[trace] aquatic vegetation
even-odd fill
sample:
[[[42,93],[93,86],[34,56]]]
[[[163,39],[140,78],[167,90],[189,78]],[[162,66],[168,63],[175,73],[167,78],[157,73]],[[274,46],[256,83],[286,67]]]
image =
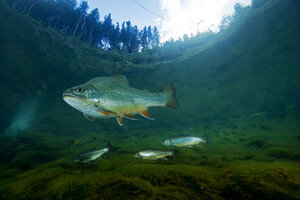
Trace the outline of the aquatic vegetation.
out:
[[[72,168],[58,164],[52,164],[45,166],[38,170],[33,170],[25,173],[12,183],[9,188],[3,187],[0,188],[4,197],[15,199],[36,199],[40,198],[53,199],[79,199],[83,198],[94,199],[104,199],[108,198],[117,199],[131,198],[140,199],[167,199],[171,198],[178,199],[238,199],[242,198],[253,199],[278,199],[282,198],[287,199],[295,199],[299,194],[299,173],[295,173],[295,168],[289,167],[289,163],[282,163],[277,165],[271,164],[253,163],[240,163],[229,164],[221,170],[207,170],[207,168],[184,165],[164,165],[142,164],[136,163],[134,168],[130,165],[124,166],[123,169],[116,169],[105,173],[97,167],[89,168]],[[295,193],[290,193],[291,189]]]
[[[253,146],[259,148],[263,148],[266,143],[266,141],[264,140],[257,139],[250,141],[248,144],[248,146]]]
[[[251,139],[260,134],[259,121],[257,128],[244,129],[245,121],[236,121],[237,127],[237,132],[244,132],[245,141],[236,143],[235,135],[230,136],[224,133],[231,130],[226,124],[217,128],[218,134],[211,134],[212,145],[192,148],[180,148],[176,153],[176,158],[169,160],[143,160],[134,158],[134,154],[140,149],[147,148],[170,149],[161,145],[159,137],[163,139],[164,135],[173,135],[171,131],[147,134],[139,138],[139,130],[131,131],[131,137],[120,139],[113,135],[110,135],[112,144],[116,144],[116,151],[105,155],[103,159],[87,165],[77,165],[73,160],[73,155],[69,145],[73,143],[73,139],[57,135],[56,140],[62,141],[57,145],[53,139],[53,147],[60,149],[60,156],[55,160],[38,164],[39,158],[33,157],[29,160],[21,160],[26,156],[21,156],[12,161],[9,167],[17,169],[22,171],[12,171],[8,177],[3,176],[4,171],[0,172],[1,181],[0,194],[6,199],[37,199],[41,198],[48,199],[74,199],[87,198],[91,199],[106,198],[120,199],[124,198],[149,199],[236,199],[244,198],[251,199],[295,199],[299,197],[300,180],[299,163],[295,160],[297,153],[291,150],[296,149],[300,142],[291,143],[292,137],[287,141],[292,146],[288,147],[273,148],[274,144],[283,146],[280,135],[282,129],[287,130],[291,136],[299,134],[296,128],[291,125],[292,121],[287,121],[283,124],[273,125],[272,135],[263,148],[256,144],[260,144],[260,140]],[[98,135],[95,141],[93,132],[83,132],[80,136],[80,141],[86,141],[84,145],[78,147],[81,153],[96,147],[106,145],[101,141],[112,133],[108,132]],[[27,137],[27,143],[32,143],[34,148],[41,149],[34,142],[42,139],[31,137]],[[193,135],[198,133],[202,135],[201,129],[193,128]],[[215,132],[214,127],[205,131],[211,133]],[[223,139],[229,136],[229,141]],[[45,137],[51,136],[45,133]]]

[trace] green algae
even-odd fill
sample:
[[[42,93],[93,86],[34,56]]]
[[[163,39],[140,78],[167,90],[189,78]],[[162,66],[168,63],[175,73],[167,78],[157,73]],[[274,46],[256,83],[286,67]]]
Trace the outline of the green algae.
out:
[[[5,199],[125,199],[223,199],[295,199],[299,198],[300,181],[299,165],[290,166],[290,163],[279,162],[271,164],[239,161],[227,164],[227,166],[219,170],[210,170],[206,167],[200,166],[177,165],[141,164],[128,165],[124,167],[108,171],[101,171],[98,166],[86,167],[69,165],[65,166],[58,163],[49,164],[39,169],[30,171],[19,176],[11,183],[5,186],[1,186],[1,193]]]
[[[18,152],[24,149],[29,159],[22,160],[24,155],[14,158],[9,166],[1,171],[1,182],[0,193],[3,199],[223,199],[296,199],[300,197],[300,166],[294,156],[298,154],[291,149],[297,149],[298,141],[293,144],[293,135],[297,136],[298,130],[293,122],[289,121],[275,125],[264,122],[256,122],[257,126],[253,128],[247,122],[235,120],[235,132],[231,132],[231,128],[226,124],[206,130],[211,136],[212,144],[201,147],[187,148],[179,148],[176,152],[176,159],[166,160],[142,160],[134,157],[134,153],[142,148],[149,148],[170,149],[159,144],[161,139],[174,133],[169,131],[149,134],[145,132],[143,136],[138,135],[139,131],[132,131],[121,139],[116,137],[109,132],[100,134],[83,132],[72,139],[71,136],[59,136],[59,143],[48,141],[48,148],[57,150],[58,155],[54,162],[42,161],[35,157],[29,156],[37,154],[34,148],[41,148],[40,144],[35,147],[34,141],[41,142],[43,137],[50,137],[51,133],[39,134],[34,134],[37,139],[29,135],[21,137],[32,146],[31,151],[27,152],[27,146],[16,147]],[[79,152],[83,152],[92,148],[105,146],[105,141],[109,138],[116,151],[105,155],[103,159],[86,165],[76,164],[73,160],[74,156],[71,147],[74,139],[80,139],[83,144],[78,147]],[[260,123],[272,127],[271,135],[261,135]],[[202,129],[191,128],[186,130],[193,135],[203,135]],[[289,131],[289,136],[286,143],[282,143],[281,130]],[[24,167],[24,163],[31,164],[28,168]],[[10,176],[3,176],[7,172]],[[15,170],[9,172],[13,167]],[[241,136],[244,140],[240,141]]]

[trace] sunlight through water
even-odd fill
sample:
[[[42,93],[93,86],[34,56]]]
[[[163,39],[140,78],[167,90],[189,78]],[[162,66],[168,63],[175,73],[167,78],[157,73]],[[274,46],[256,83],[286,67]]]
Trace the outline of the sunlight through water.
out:
[[[234,6],[237,2],[243,6],[247,6],[251,4],[251,0],[183,0],[160,0],[160,6],[163,18],[164,19],[159,18],[157,19],[161,35],[161,41],[163,42],[172,38],[176,40],[183,37],[184,33],[185,34],[189,35],[210,30],[218,32],[221,21],[223,16],[230,15],[234,14]]]

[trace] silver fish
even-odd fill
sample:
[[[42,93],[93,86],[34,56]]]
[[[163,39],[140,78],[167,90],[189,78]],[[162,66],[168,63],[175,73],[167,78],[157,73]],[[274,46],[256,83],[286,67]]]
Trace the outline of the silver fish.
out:
[[[135,154],[135,157],[144,159],[153,160],[160,159],[164,159],[168,157],[176,158],[175,157],[175,153],[172,151],[168,151],[152,150],[142,150],[144,151],[139,151],[139,152]]]
[[[183,135],[179,135],[170,137],[166,139],[162,140],[162,144],[166,145],[167,146],[184,147],[188,147],[196,145],[200,145],[204,143],[209,143],[208,136],[205,136],[205,138],[196,137],[188,135],[189,134],[185,134]]]
[[[75,162],[80,163],[88,163],[95,160],[99,158],[105,153],[110,152],[108,151],[112,151],[112,147],[110,143],[108,141],[107,147],[96,151],[93,151],[78,155],[77,157],[76,155]]]

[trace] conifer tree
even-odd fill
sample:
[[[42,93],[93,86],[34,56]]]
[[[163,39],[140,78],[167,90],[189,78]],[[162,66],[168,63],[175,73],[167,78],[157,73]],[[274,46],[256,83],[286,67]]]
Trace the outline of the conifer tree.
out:
[[[77,4],[77,0],[7,0],[10,6],[14,9],[25,15],[28,15],[42,22],[43,25],[47,26],[51,26],[57,30],[62,32],[68,35],[77,36],[89,45],[97,45],[107,49],[112,48],[122,49],[131,52],[136,52],[142,49],[151,48],[159,44],[159,34],[156,27],[152,30],[151,26],[145,27],[140,32],[136,26],[133,26],[130,21],[122,22],[121,29],[118,22],[115,26],[112,22],[111,13],[104,17],[104,21],[100,21],[100,15],[98,9],[95,9],[88,13],[88,4],[86,0],[81,0],[79,4]]]
[[[151,26],[148,26],[147,33],[147,40],[148,48],[152,49],[150,48],[152,48],[153,34],[152,36]]]
[[[76,10],[79,15],[80,16],[78,21],[73,32],[73,36],[75,36],[78,30],[80,23],[84,24],[84,21],[87,14],[88,5],[86,1],[85,2],[84,0],[80,2],[80,5],[78,9],[76,9]],[[83,23],[82,21],[83,18]]]
[[[119,49],[120,47],[120,29],[118,21],[116,24],[116,28],[114,29],[113,30],[110,36],[110,44],[112,48],[114,48]]]
[[[141,45],[143,49],[146,48],[147,48],[148,44],[147,38],[148,36],[147,31],[147,27],[145,26],[141,32]]]
[[[158,46],[160,42],[160,35],[156,26],[154,26],[153,31],[152,43],[153,47]]]

